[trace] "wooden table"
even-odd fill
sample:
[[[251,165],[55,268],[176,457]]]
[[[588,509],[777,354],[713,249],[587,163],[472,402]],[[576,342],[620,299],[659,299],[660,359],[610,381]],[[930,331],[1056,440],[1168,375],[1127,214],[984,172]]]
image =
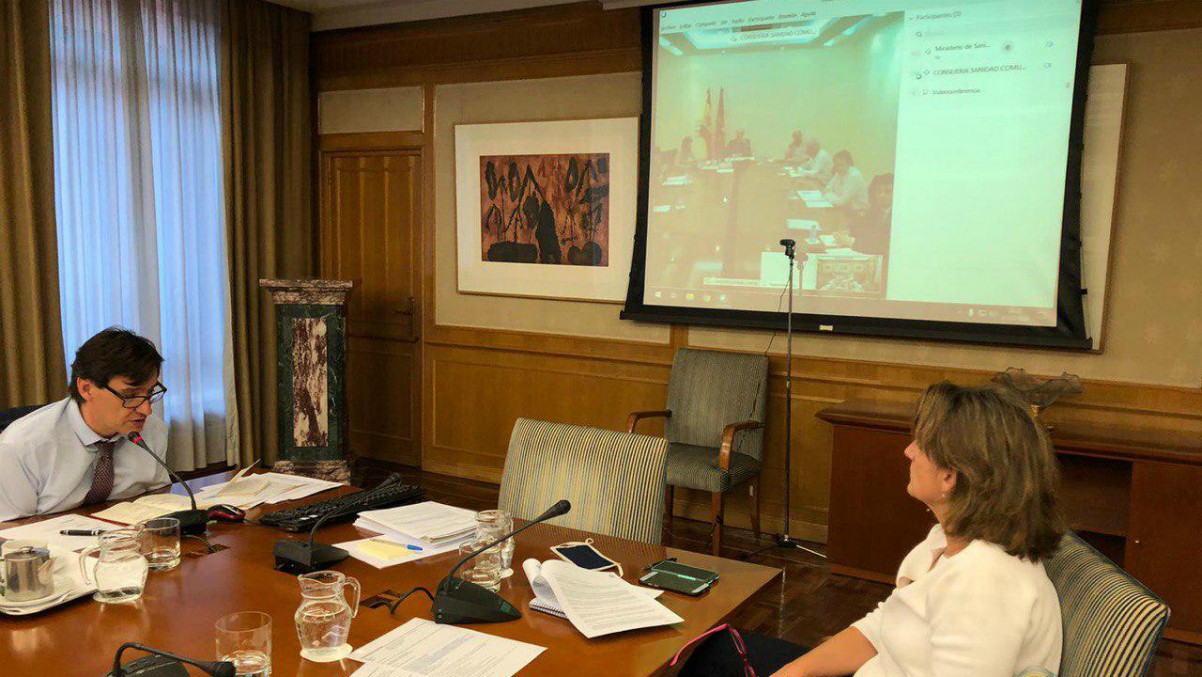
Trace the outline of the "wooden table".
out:
[[[730,617],[757,592],[782,574],[778,569],[541,524],[518,536],[514,560],[515,575],[502,582],[500,594],[523,612],[521,620],[465,627],[546,647],[521,675],[659,675],[684,642]],[[362,665],[349,659],[327,665],[301,660],[293,615],[301,600],[296,577],[274,570],[272,551],[276,539],[299,537],[255,524],[212,524],[209,530],[210,543],[225,550],[209,555],[197,540],[184,538],[182,564],[171,572],[151,572],[142,600],[129,604],[99,604],[86,597],[30,618],[0,616],[0,665],[7,674],[96,677],[110,670],[113,653],[122,642],[135,641],[202,660],[214,659],[214,623],[220,616],[237,611],[254,610],[269,612],[273,620],[273,676],[349,675]],[[533,594],[519,564],[526,558],[550,559],[550,545],[592,537],[600,551],[622,563],[627,580],[635,581],[644,565],[668,557],[719,572],[722,579],[706,594],[695,599],[667,592],[660,599],[685,621],[675,626],[634,631],[592,640],[585,639],[568,621],[528,609]],[[361,581],[364,599],[388,590],[404,593],[419,584],[433,590],[455,561],[456,553],[449,553],[379,570],[352,558],[334,568]],[[391,616],[386,608],[361,608],[351,627],[350,643],[357,648],[415,617],[431,619],[429,600],[419,593],[406,600]],[[333,543],[374,535],[347,524],[320,529],[317,541]],[[226,473],[188,483],[194,487],[229,479]],[[345,488],[326,492],[297,503],[320,500],[351,491]],[[90,506],[80,514],[98,512],[104,506]],[[264,507],[268,512],[294,504]],[[260,511],[252,509],[247,517],[254,519]],[[126,661],[141,655],[127,652]]]

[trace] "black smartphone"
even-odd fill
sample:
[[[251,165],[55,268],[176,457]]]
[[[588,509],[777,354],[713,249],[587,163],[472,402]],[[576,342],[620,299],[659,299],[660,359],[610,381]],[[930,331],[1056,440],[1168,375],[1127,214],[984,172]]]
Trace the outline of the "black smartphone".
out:
[[[651,587],[684,594],[691,596],[697,596],[709,589],[711,582],[692,580],[670,573],[655,570],[651,570],[638,579],[641,584]]]
[[[650,565],[651,570],[667,573],[690,580],[699,582],[703,582],[708,585],[718,580],[719,576],[716,572],[682,564],[673,560],[664,560]]]

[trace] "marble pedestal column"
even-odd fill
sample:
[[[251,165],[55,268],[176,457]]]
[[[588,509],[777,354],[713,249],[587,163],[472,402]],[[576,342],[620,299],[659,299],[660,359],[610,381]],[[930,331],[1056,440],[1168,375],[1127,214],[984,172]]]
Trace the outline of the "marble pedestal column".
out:
[[[278,461],[273,468],[278,471],[309,475],[342,481],[350,478],[345,456],[347,432],[345,374],[346,300],[355,282],[340,280],[292,280],[262,279],[259,286],[269,290],[276,308],[277,326],[277,371],[279,439]]]

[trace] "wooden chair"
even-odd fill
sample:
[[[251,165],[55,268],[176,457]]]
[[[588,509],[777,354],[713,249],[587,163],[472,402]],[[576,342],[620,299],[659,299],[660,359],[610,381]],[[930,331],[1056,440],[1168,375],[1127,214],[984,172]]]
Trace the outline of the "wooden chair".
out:
[[[665,462],[668,444],[660,438],[568,424],[518,419],[512,433],[500,486],[499,507],[522,519],[533,519],[561,498],[573,504],[570,512],[553,520],[556,525],[658,545],[662,541]]]
[[[1059,677],[1139,677],[1147,672],[1170,614],[1168,606],[1136,580],[1072,532],[1064,536],[1057,553],[1045,563],[1046,570],[1058,593],[1063,621],[1063,650]]]
[[[759,475],[762,462],[762,439],[767,395],[768,359],[765,355],[683,349],[675,355],[669,384],[667,410],[634,412],[628,418],[628,432],[633,433],[639,420],[654,417],[665,417],[665,432],[668,445],[666,502],[671,520],[675,486],[711,492],[712,553],[719,555],[724,518],[724,494],[739,485],[747,482],[751,506],[751,524],[757,540],[760,535]]]

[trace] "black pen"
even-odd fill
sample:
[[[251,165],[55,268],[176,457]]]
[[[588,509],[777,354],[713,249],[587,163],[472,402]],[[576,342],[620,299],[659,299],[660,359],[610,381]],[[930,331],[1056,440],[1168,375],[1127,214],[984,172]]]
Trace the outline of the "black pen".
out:
[[[70,529],[66,530],[61,530],[59,535],[70,536],[97,536],[104,532],[101,530],[79,530]]]

